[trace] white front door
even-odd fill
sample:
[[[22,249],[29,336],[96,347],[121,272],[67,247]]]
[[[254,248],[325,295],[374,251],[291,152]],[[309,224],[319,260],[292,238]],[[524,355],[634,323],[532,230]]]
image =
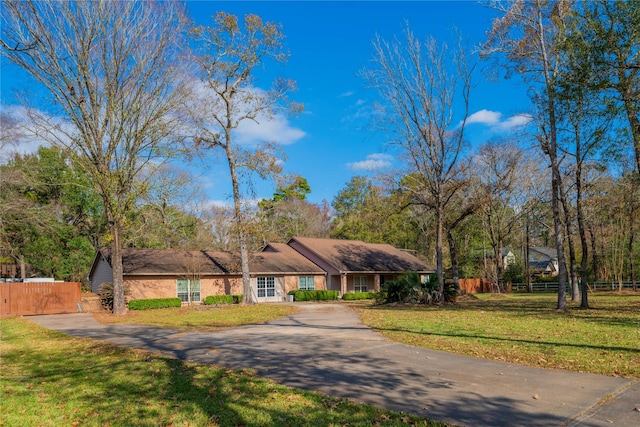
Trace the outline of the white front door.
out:
[[[255,290],[258,302],[278,302],[284,300],[283,286],[283,282],[282,278],[277,278],[273,276],[258,276],[255,280]]]

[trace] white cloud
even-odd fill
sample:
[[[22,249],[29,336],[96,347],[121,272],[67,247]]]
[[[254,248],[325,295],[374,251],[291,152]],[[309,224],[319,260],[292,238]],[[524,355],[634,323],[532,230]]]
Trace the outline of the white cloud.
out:
[[[392,164],[393,156],[387,154],[379,153],[375,153],[367,156],[366,160],[358,161],[360,162],[347,163],[347,167],[354,170],[367,171],[373,171],[390,167]]]
[[[296,142],[304,137],[306,133],[300,129],[292,127],[288,119],[282,115],[277,115],[271,118],[267,117],[259,117],[257,121],[247,120],[243,121],[234,132],[234,136],[236,137],[239,144],[247,145],[256,144],[263,142],[273,142],[283,145],[288,145]]]
[[[0,163],[4,162],[15,153],[23,154],[35,154],[40,146],[49,146],[51,141],[58,141],[64,144],[68,142],[70,137],[74,132],[73,126],[61,119],[39,110],[13,105],[0,104],[0,111],[3,117],[0,132]]]
[[[490,125],[493,125],[499,122],[502,115],[500,112],[495,112],[484,109],[470,115],[467,119],[467,124],[478,123]]]
[[[237,128],[232,132],[236,143],[243,145],[254,145],[264,142],[271,142],[283,145],[288,145],[296,142],[306,135],[303,130],[293,127],[285,114],[277,112],[273,115],[258,113],[256,120],[246,119],[242,120]],[[192,87],[191,110],[196,112],[200,119],[213,133],[220,127],[213,118],[214,112],[223,111],[224,106],[218,97],[214,96],[206,84],[200,81],[194,81]],[[243,116],[249,112],[256,112],[259,108],[259,103],[266,97],[266,92],[262,89],[255,87],[243,87],[242,96],[234,106],[232,114],[234,119]]]
[[[353,91],[348,91],[343,93],[338,96],[340,98],[345,97],[349,97],[355,94],[354,93]]]
[[[505,131],[511,130],[511,129],[528,125],[532,121],[532,117],[528,114],[519,114],[510,117],[503,121],[502,121],[495,126],[498,130]]]
[[[518,127],[525,126],[530,123],[532,119],[530,115],[526,114],[517,114],[503,119],[503,113],[482,109],[470,115],[467,119],[466,124],[479,124],[487,126],[494,132],[504,132],[512,130]],[[458,126],[462,125],[461,121]]]

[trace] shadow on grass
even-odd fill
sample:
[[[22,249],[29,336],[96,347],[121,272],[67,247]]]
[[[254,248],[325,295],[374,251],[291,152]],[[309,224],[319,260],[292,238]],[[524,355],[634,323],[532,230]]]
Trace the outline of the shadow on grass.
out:
[[[384,332],[399,332],[419,335],[430,336],[456,338],[481,339],[481,340],[512,343],[533,344],[543,346],[564,347],[619,352],[627,352],[633,354],[640,354],[640,349],[636,348],[612,346],[601,345],[579,344],[560,342],[546,341],[525,339],[500,337],[494,336],[475,334],[453,333],[440,333],[434,332],[416,331],[408,329],[384,328],[374,328],[375,331]]]
[[[392,310],[418,312],[442,311],[463,312],[480,312],[503,313],[509,317],[519,318],[536,317],[540,318],[555,317],[562,320],[567,319],[573,319],[616,327],[621,327],[635,329],[640,327],[640,294],[615,294],[596,294],[591,296],[590,309],[584,309],[570,305],[570,309],[566,312],[559,312],[555,310],[555,295],[536,296],[521,294],[510,295],[471,300],[458,303],[440,306],[398,305],[372,305],[361,308],[367,310]]]

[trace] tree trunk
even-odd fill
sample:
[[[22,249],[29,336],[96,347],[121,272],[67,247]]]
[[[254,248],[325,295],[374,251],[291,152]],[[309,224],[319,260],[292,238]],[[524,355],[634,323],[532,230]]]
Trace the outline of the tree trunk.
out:
[[[127,313],[127,308],[124,291],[123,268],[122,252],[120,240],[120,226],[115,221],[111,220],[110,223],[111,224],[110,228],[113,240],[111,244],[111,263],[113,278],[113,314],[118,315],[123,315]]]
[[[256,303],[251,287],[251,278],[250,274],[249,257],[244,218],[242,208],[242,202],[238,179],[236,171],[236,166],[231,144],[230,124],[226,133],[226,143],[225,147],[232,184],[234,203],[234,220],[239,241],[241,262],[243,297],[243,303],[252,304]],[[230,111],[227,117],[231,117]]]
[[[444,302],[444,296],[445,282],[443,262],[443,220],[444,222],[443,208],[438,199],[438,203],[436,217],[436,272],[438,279],[439,289],[441,302]]]
[[[592,226],[589,226],[588,230],[589,232],[590,242],[592,257],[592,275],[594,283],[600,281],[600,275],[598,263],[597,250],[597,245],[595,233]]]
[[[502,250],[503,248],[501,239],[500,238],[494,248],[494,253],[496,272],[496,285],[499,293],[504,293],[505,291],[504,282],[503,284],[504,265],[502,255]]]
[[[533,290],[531,280],[531,270],[529,264],[529,253],[530,241],[529,222],[529,218],[527,214],[526,233],[525,251],[524,262],[525,274],[526,278],[527,292],[532,294]]]
[[[560,174],[555,156],[552,156],[552,209],[554,221],[555,240],[555,244],[557,252],[558,262],[558,287],[557,310],[567,311],[566,292],[566,263],[564,254],[563,229],[560,213],[558,195],[560,180]],[[554,151],[555,154],[555,146]]]
[[[630,277],[634,291],[636,290],[635,269],[634,259],[633,252],[635,232],[635,214],[636,216],[635,195],[637,190],[636,187],[637,178],[632,176],[631,181],[630,199],[629,214],[629,231],[628,254],[629,269]]]
[[[24,257],[21,253],[18,258],[19,262],[20,274],[21,279],[24,281],[25,278],[26,280],[26,265],[24,259]]]
[[[459,272],[457,258],[456,247],[454,238],[450,229],[447,229],[447,238],[448,240],[452,272],[452,278],[453,282],[456,292],[456,294],[460,295],[459,276]]]
[[[589,308],[588,297],[588,276],[587,272],[588,246],[584,222],[584,215],[582,207],[582,162],[579,161],[576,170],[576,212],[578,227],[578,231],[580,239],[582,254],[580,266],[580,275],[581,279],[580,283],[581,293],[581,308]],[[577,156],[580,155],[578,151]]]
[[[565,222],[564,220],[567,236],[567,241],[569,252],[569,277],[571,288],[571,299],[573,302],[577,302],[579,298],[579,289],[577,277],[577,273],[575,249],[572,236],[573,234],[571,208],[568,204],[566,194],[564,190],[564,186],[560,184],[560,198],[564,212]]]

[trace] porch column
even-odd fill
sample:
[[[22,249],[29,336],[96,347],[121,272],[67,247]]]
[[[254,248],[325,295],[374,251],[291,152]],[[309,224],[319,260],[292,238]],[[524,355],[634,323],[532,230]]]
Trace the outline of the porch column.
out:
[[[374,291],[378,292],[382,289],[380,289],[381,285],[381,276],[380,274],[376,274],[375,276],[374,274]]]
[[[347,276],[344,272],[342,275],[341,273],[341,295],[344,295],[346,292],[347,294]]]

